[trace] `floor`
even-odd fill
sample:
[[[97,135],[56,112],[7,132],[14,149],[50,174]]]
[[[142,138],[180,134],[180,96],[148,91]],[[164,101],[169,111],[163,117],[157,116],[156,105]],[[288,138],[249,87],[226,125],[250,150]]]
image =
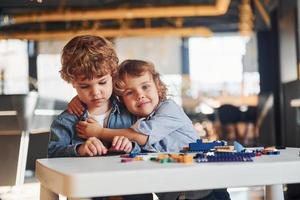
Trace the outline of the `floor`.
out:
[[[0,199],[3,200],[39,200],[39,191],[40,185],[36,180],[31,179],[25,181],[27,182],[23,185],[18,187],[0,187]],[[229,188],[228,190],[230,194],[232,200],[263,200],[264,198],[264,187],[252,187],[248,188]],[[61,196],[59,200],[64,200],[67,198],[65,198]]]
[[[251,187],[247,188],[228,188],[228,192],[230,193],[230,196],[232,200],[264,200],[264,187]]]

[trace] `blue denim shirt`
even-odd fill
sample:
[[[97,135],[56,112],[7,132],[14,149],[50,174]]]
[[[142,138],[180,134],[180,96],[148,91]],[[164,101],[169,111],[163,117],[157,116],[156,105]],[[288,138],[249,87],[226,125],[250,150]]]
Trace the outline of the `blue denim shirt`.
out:
[[[159,104],[155,111],[151,113],[149,117],[145,118],[140,118],[131,128],[138,132],[149,136],[148,140],[145,146],[141,148],[146,151],[165,152],[179,152],[186,146],[190,143],[196,141],[199,137],[195,130],[191,121],[180,106],[176,104],[173,100],[167,99]]]
[[[88,116],[87,109],[82,116],[78,117],[75,115],[71,114],[66,111],[63,112],[54,119],[50,128],[50,137],[48,147],[48,157],[73,157],[78,156],[76,151],[76,147],[80,144],[84,143],[85,140],[79,137],[76,132],[76,124],[82,119],[86,118]],[[130,114],[125,107],[119,104],[116,99],[112,98],[112,110],[108,118],[107,127],[110,128],[128,128],[136,121],[136,117]],[[140,147],[135,142],[132,152],[140,152]]]

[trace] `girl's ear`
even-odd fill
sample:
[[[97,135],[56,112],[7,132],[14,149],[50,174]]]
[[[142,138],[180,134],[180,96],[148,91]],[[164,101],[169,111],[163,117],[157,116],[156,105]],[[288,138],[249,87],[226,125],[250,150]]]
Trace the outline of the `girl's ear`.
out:
[[[161,89],[162,89],[159,84],[155,83],[157,90],[159,98],[160,101],[162,97],[162,93]]]
[[[76,82],[77,81],[73,80],[69,83],[71,83],[72,87],[76,89],[76,86],[75,88],[76,84]]]

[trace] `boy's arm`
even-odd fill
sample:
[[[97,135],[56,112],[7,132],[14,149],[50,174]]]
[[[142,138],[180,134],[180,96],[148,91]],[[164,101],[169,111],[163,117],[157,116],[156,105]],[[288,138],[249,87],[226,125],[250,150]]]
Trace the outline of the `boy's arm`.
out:
[[[48,157],[52,158],[53,157],[73,157],[78,156],[76,149],[81,143],[78,141],[75,145],[72,141],[72,135],[76,133],[73,131],[71,126],[61,118],[57,117],[53,122],[50,129],[50,136],[48,146]]]

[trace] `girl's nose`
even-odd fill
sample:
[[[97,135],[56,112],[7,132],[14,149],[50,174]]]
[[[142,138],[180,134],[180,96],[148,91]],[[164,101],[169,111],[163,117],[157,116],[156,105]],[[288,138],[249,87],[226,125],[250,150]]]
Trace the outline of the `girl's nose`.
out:
[[[142,100],[144,97],[144,95],[140,95],[142,94],[138,95],[137,100],[138,101]]]

